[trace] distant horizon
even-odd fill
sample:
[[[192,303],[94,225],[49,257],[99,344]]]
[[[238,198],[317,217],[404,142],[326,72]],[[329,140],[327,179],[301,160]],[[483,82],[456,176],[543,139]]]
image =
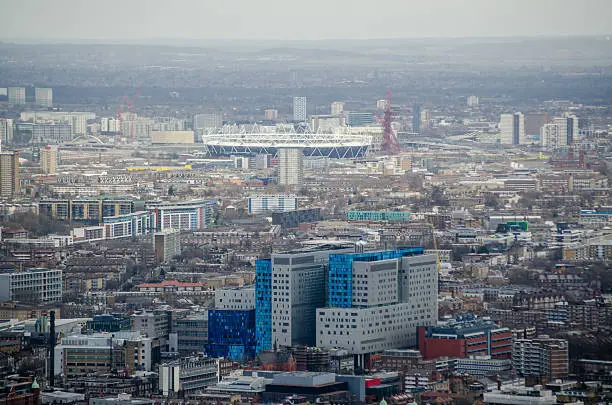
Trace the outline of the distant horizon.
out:
[[[225,42],[248,43],[305,43],[328,42],[351,42],[360,41],[373,42],[396,41],[409,41],[478,40],[550,40],[567,38],[576,39],[591,39],[612,40],[612,31],[608,34],[554,34],[546,35],[468,36],[395,37],[384,37],[362,38],[357,37],[335,38],[284,39],[262,38],[255,39],[251,38],[194,38],[184,37],[133,38],[123,39],[101,38],[6,38],[0,39],[0,44],[48,45],[57,44],[63,44],[68,45],[75,44],[117,45],[115,44],[136,45],[165,45],[171,42]]]

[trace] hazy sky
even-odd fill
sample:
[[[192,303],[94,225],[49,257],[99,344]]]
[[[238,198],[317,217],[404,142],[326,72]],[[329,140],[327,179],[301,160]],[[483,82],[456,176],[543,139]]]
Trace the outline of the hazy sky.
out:
[[[68,40],[72,39],[127,40],[186,38],[199,39],[302,39],[460,37],[579,35],[611,35],[612,0],[0,0],[0,13],[3,17],[0,26],[0,40],[23,39]]]

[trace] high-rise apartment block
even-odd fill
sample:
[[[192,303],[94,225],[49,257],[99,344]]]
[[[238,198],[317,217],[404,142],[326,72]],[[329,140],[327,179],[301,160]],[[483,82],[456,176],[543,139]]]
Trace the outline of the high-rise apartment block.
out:
[[[2,151],[0,154],[0,197],[9,198],[19,194],[20,190],[20,169],[19,152],[15,151]]]
[[[421,129],[421,106],[416,104],[413,108],[412,121],[412,132],[418,134],[420,133]]]
[[[12,119],[0,118],[0,142],[5,143],[11,143],[13,139],[13,121]]]
[[[578,118],[572,115],[568,115],[561,117],[556,117],[542,126],[540,134],[541,146],[550,151],[560,148],[568,147],[578,140]]]
[[[343,114],[344,112],[344,107],[345,103],[343,102],[336,101],[331,103],[331,115],[334,116],[339,116]]]
[[[318,308],[316,315],[316,346],[328,348],[339,347],[356,356],[358,365],[364,367],[370,354],[390,349],[417,345],[417,327],[436,324],[438,316],[437,299],[438,277],[436,255],[423,255],[423,248],[407,248],[401,250],[358,253],[331,254],[329,258],[328,306]]]
[[[41,170],[43,174],[53,174],[57,172],[58,156],[58,150],[57,146],[47,146],[40,149],[40,164]]]
[[[160,263],[169,261],[172,258],[181,254],[180,230],[175,229],[165,229],[165,230],[153,233],[153,242],[156,260]]]
[[[304,157],[303,150],[298,148],[283,148],[279,150],[279,184],[283,186],[292,186],[297,188],[301,185],[303,178],[303,159]]]
[[[35,104],[44,107],[51,107],[53,103],[53,93],[52,88],[35,88]]]
[[[293,97],[293,120],[299,122],[305,122],[307,117],[307,101],[306,97]]]
[[[563,379],[567,378],[568,372],[568,341],[561,339],[554,339],[547,337],[540,337],[533,339],[519,339],[513,342],[512,357],[513,365],[516,370],[518,375],[525,377],[530,377],[538,379],[545,379],[549,382],[553,382],[557,379]]]
[[[23,87],[8,87],[8,101],[10,105],[25,105],[26,101],[26,89]]]
[[[525,137],[525,128],[524,115],[519,112],[512,114],[501,114],[499,126],[500,132],[500,140],[503,145],[517,145],[524,144],[526,140]]]

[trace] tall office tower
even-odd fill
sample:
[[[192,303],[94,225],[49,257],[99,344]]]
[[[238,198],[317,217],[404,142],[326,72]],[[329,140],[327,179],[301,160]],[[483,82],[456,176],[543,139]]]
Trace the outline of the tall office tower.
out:
[[[536,137],[540,136],[541,130],[542,127],[549,122],[549,118],[548,114],[544,113],[530,113],[525,115],[524,119],[525,131],[525,135],[529,137]]]
[[[299,122],[305,122],[307,117],[307,101],[306,97],[293,97],[293,120]]]
[[[577,117],[573,115],[569,114],[565,114],[561,119],[565,121],[566,131],[566,139],[567,145],[571,146],[575,142],[579,141],[579,121]]]
[[[420,105],[416,105],[413,107],[412,128],[412,132],[415,133],[419,134],[421,130],[421,109]]]
[[[293,186],[297,188],[301,185],[303,178],[303,150],[296,148],[283,148],[279,150],[279,184],[285,186]]]
[[[264,112],[264,114],[265,120],[272,121],[274,121],[278,119],[278,110],[276,109],[266,109]]]
[[[22,87],[9,87],[8,90],[8,100],[9,104],[14,105],[25,105],[26,101],[26,89]]]
[[[35,104],[45,107],[51,107],[53,103],[53,93],[52,88],[35,88]]]
[[[42,173],[47,174],[53,174],[57,172],[58,150],[57,146],[47,146],[40,149],[40,161],[41,169]]]
[[[549,382],[559,379],[563,379],[567,378],[568,372],[568,341],[561,339],[553,339],[546,337],[541,337],[534,339],[519,339],[514,341],[512,352],[512,361],[518,375],[528,378],[545,379]]]
[[[344,111],[344,107],[345,103],[344,102],[336,101],[331,103],[331,115],[334,116],[338,116],[342,115]]]
[[[0,154],[0,197],[12,197],[20,192],[20,171],[19,152],[15,151],[2,151]]]
[[[357,363],[362,368],[367,367],[370,355],[390,349],[417,345],[417,327],[435,325],[438,318],[437,298],[438,294],[438,276],[436,256],[432,254],[424,255],[424,248],[416,247],[390,251],[382,251],[359,253],[333,254],[329,256],[328,295],[328,306],[318,308],[316,315],[316,328],[317,346],[325,348],[341,348],[356,356]]]
[[[512,114],[501,114],[499,126],[501,143],[507,145],[519,145],[525,143],[525,138],[524,115],[519,112]]]
[[[194,115],[193,122],[193,127],[194,131],[207,131],[205,130],[220,128],[223,124],[223,115],[219,112],[211,112],[207,113],[203,113]]]
[[[176,229],[165,229],[165,230],[153,233],[153,245],[156,259],[158,263],[166,262],[176,256],[181,255],[180,230]]]
[[[269,350],[275,347],[301,345],[313,346],[315,342],[316,308],[325,306],[326,294],[327,267],[330,254],[354,252],[354,246],[350,243],[307,248],[284,253],[274,253],[269,260],[257,260],[256,265],[256,277],[255,294],[257,351]]]
[[[467,105],[470,107],[475,107],[479,105],[479,97],[477,96],[472,95],[467,97]]]
[[[11,143],[13,139],[13,121],[12,119],[0,118],[0,141],[3,143]]]
[[[429,109],[423,109],[420,114],[420,118],[421,126],[424,129],[430,129],[431,113]]]

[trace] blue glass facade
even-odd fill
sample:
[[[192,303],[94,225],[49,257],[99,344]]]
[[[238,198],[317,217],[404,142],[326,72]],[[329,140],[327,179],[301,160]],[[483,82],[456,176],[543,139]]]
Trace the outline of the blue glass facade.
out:
[[[397,250],[362,253],[338,254],[330,254],[329,259],[328,294],[328,303],[329,307],[348,308],[352,307],[352,272],[353,262],[369,262],[392,259],[423,254],[424,249],[421,247],[414,247]]]
[[[271,260],[257,260],[256,263],[255,273],[256,277],[255,284],[256,316],[255,314],[256,330],[257,353],[266,350],[272,349],[272,264]]]
[[[208,342],[205,346],[205,351],[208,356],[229,358],[235,361],[242,362],[246,361],[255,357],[256,351],[255,314],[255,310],[208,310]]]

